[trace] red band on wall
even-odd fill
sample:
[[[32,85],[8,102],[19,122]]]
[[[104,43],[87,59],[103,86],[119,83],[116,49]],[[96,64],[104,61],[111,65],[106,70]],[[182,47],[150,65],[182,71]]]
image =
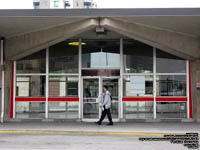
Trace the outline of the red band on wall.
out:
[[[161,101],[168,102],[187,102],[187,97],[157,97],[156,100],[158,102],[163,102]]]
[[[154,101],[154,98],[152,97],[123,97],[123,101],[127,102],[132,101]]]
[[[189,60],[189,67],[188,65],[189,69],[189,109],[190,107],[189,117],[192,118],[193,117],[192,104],[192,95],[191,82],[191,65]]]
[[[59,101],[66,102],[73,102],[71,101],[78,102],[79,101],[79,97],[50,97],[49,96],[48,101],[52,101],[59,102]]]
[[[46,100],[46,98],[44,97],[17,97],[15,98],[16,102],[45,102]]]
[[[16,102],[46,102],[46,98],[44,97],[16,97]],[[77,101],[75,102],[79,101],[79,98],[77,97],[50,97],[49,96],[48,101],[53,101],[57,102],[61,101],[62,102],[66,101],[66,102],[70,101],[69,102],[73,101]]]

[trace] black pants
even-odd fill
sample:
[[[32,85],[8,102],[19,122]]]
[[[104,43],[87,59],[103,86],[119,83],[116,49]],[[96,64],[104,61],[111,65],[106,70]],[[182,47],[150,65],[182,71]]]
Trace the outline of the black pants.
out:
[[[107,113],[107,116],[110,123],[114,123],[112,121],[112,119],[110,111],[110,107],[109,109],[105,109],[105,105],[104,107],[104,110],[102,112],[101,117],[99,121],[100,122],[102,122],[104,119]]]

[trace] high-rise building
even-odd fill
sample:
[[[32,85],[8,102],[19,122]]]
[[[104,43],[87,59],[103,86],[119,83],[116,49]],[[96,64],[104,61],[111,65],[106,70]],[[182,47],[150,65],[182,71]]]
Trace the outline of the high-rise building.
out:
[[[73,8],[97,8],[97,4],[92,0],[73,0]]]
[[[52,9],[50,8],[55,9],[53,8],[58,9],[75,8],[96,8],[97,6],[97,4],[92,0],[33,0],[33,5],[34,9]]]

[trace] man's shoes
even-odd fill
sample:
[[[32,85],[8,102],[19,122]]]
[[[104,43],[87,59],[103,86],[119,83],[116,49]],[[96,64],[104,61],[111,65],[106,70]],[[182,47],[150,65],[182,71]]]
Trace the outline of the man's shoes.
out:
[[[107,126],[110,126],[114,125],[113,122],[112,123],[108,123]]]
[[[99,121],[95,122],[95,124],[101,125],[101,123],[102,122]]]

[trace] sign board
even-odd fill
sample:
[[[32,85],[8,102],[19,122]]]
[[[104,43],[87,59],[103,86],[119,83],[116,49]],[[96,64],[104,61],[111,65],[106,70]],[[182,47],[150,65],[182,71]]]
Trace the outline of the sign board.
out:
[[[196,83],[196,88],[200,88],[200,82],[198,83]]]
[[[145,94],[145,76],[132,76],[130,77],[131,87],[131,93],[136,94]]]

